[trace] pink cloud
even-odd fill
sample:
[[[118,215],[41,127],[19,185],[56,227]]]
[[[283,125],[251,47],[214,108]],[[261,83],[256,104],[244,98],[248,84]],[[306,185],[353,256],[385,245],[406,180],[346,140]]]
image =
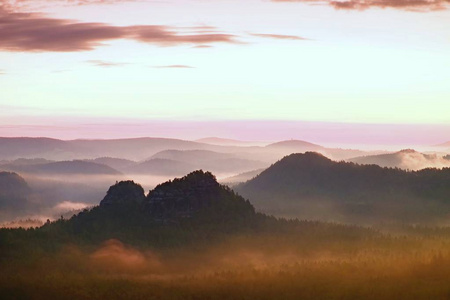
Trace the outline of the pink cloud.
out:
[[[287,40],[309,40],[309,39],[298,36],[292,35],[272,34],[254,33],[250,33],[250,35],[257,37],[266,38],[278,39]]]
[[[128,2],[135,2],[140,0],[0,0],[0,5],[3,5],[4,7],[12,10],[31,9],[38,7],[49,5],[73,5],[78,6],[85,5],[112,4]]]
[[[170,68],[181,69],[185,69],[196,68],[188,65],[168,65],[166,66],[157,66],[154,68]]]
[[[100,67],[118,67],[123,66],[129,64],[127,63],[117,62],[113,62],[101,60],[88,60],[86,62],[92,65]]]
[[[363,10],[371,8],[389,8],[422,12],[430,11],[447,9],[450,2],[450,0],[344,0],[340,1],[328,0],[271,0],[274,2],[296,2],[317,3],[321,3],[330,5],[337,9],[352,10]]]
[[[127,39],[160,46],[174,46],[187,44],[200,45],[207,43],[236,43],[236,36],[222,33],[202,33],[203,27],[199,27],[198,31],[193,27],[190,33],[184,33],[185,28],[157,25],[142,25],[121,27],[102,23],[89,23],[63,19],[51,18],[35,13],[15,13],[0,7],[0,50],[9,51],[17,51],[40,52],[47,51],[64,52],[83,51],[92,50],[102,45],[106,42],[121,39]]]

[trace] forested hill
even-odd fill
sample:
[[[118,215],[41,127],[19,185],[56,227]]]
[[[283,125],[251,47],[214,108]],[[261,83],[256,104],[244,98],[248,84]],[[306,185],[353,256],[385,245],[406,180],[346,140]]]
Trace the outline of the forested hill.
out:
[[[255,228],[268,217],[255,213],[254,207],[245,199],[237,195],[228,187],[220,185],[210,172],[195,171],[182,178],[167,182],[158,186],[146,195],[142,187],[133,181],[123,181],[111,186],[100,205],[82,212],[68,220],[61,219],[54,222],[49,222],[40,228],[29,230],[25,232],[15,231],[19,236],[23,234],[33,241],[38,237],[43,238],[50,244],[79,243],[100,243],[109,239],[116,239],[134,244],[158,246],[172,246],[180,244],[187,244],[216,239],[225,234],[241,233]],[[18,237],[12,236],[13,240]]]
[[[2,212],[6,211],[10,209],[20,209],[25,207],[27,200],[31,190],[26,181],[22,177],[15,173],[9,172],[0,172],[0,217]]]
[[[450,212],[450,169],[427,169],[412,172],[391,168],[384,168],[374,165],[360,165],[353,163],[333,161],[317,153],[308,152],[304,154],[293,154],[285,157],[264,171],[254,179],[235,187],[237,191],[252,202],[256,208],[266,212],[286,216],[295,216],[303,218],[316,218],[337,221],[373,220],[380,218],[390,221],[397,220],[417,222],[428,218],[443,217]]]
[[[138,184],[132,181],[121,181],[110,187],[100,205],[82,212],[68,220],[62,218],[56,221],[48,222],[39,228],[21,229],[0,229],[0,266],[16,260],[38,260],[41,256],[65,250],[68,246],[82,247],[88,250],[99,246],[106,241],[113,239],[143,249],[156,249],[163,251],[170,249],[200,249],[223,243],[231,239],[238,241],[252,240],[257,245],[261,244],[270,248],[277,245],[267,242],[276,237],[291,241],[292,246],[299,242],[307,244],[312,240],[328,241],[329,237],[362,241],[378,235],[375,231],[359,227],[317,222],[279,219],[256,212],[252,204],[225,186],[219,184],[214,176],[210,172],[195,171],[182,178],[169,181],[158,186],[146,195],[144,189]]]

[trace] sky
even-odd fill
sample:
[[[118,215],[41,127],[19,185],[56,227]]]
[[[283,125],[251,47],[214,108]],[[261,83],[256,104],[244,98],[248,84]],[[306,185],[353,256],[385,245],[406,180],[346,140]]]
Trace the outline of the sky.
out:
[[[250,140],[276,140],[295,138],[325,143],[434,144],[450,140],[450,2],[446,0],[355,0],[343,1],[293,0],[135,0],[0,0],[0,136],[46,136],[66,139],[79,138],[106,138],[148,136],[161,136],[190,139],[212,136]]]

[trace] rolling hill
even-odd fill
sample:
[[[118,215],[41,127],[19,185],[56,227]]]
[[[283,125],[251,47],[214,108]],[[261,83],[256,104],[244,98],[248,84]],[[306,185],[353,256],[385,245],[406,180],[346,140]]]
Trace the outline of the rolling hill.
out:
[[[382,221],[420,222],[426,220],[445,219],[450,210],[450,169],[430,169],[414,172],[409,172],[398,169],[384,168],[374,165],[359,165],[347,162],[335,162],[317,153],[308,152],[304,154],[294,154],[287,156],[264,171],[255,178],[234,188],[241,194],[250,199],[257,209],[280,216],[285,216],[332,221],[367,223]]]
[[[104,156],[122,158],[133,160],[144,160],[161,151],[170,149],[177,150],[185,150],[208,149],[220,146],[213,146],[184,140],[161,138],[136,138],[132,139],[99,140],[77,140],[69,141],[72,145],[86,149],[88,149],[90,154],[96,157]]]
[[[363,155],[368,153],[360,150],[350,149],[330,148],[304,141],[298,140],[288,140],[271,144],[264,147],[268,150],[273,151],[283,156],[288,155],[294,153],[302,153],[310,151],[320,153],[326,156],[336,160],[348,159],[353,157]],[[376,153],[379,154],[378,150]]]
[[[197,142],[207,144],[223,146],[262,146],[267,144],[267,143],[256,141],[243,141],[239,140],[229,139],[214,137],[206,137],[208,138],[204,138],[196,140],[194,141]]]
[[[254,178],[266,169],[258,169],[252,171],[241,173],[237,175],[225,178],[220,181],[223,182],[225,184],[233,186],[237,184],[245,182]]]
[[[290,151],[297,152],[313,151],[318,150],[324,149],[324,147],[319,145],[304,141],[300,140],[289,140],[285,141],[282,141],[270,144],[266,146],[266,148],[271,149],[275,149],[284,150],[290,152]]]
[[[133,165],[124,169],[127,174],[158,175],[180,176],[187,173],[192,172],[196,168],[191,164],[187,163],[169,159],[158,158],[154,158],[149,160]]]
[[[200,149],[213,150],[222,149],[232,151],[234,148],[205,144],[189,141],[175,139],[159,138],[140,138],[122,139],[100,140],[70,140],[66,141],[47,138],[0,138],[0,156],[2,160],[11,160],[19,158],[41,158],[54,160],[93,159],[100,157],[113,157],[134,160],[143,160],[161,151],[170,149],[181,150],[189,150]]]
[[[443,157],[439,156],[435,154],[424,154],[411,149],[405,149],[395,153],[367,156],[358,157],[350,159],[348,161],[360,164],[373,164],[378,165],[382,167],[386,167],[406,169],[411,170],[418,170],[426,168],[435,168],[450,167],[450,162]]]
[[[63,161],[47,163],[27,165],[20,165],[12,164],[0,165],[0,169],[17,172],[30,174],[43,175],[118,175],[122,173],[110,167],[105,165],[92,162],[77,160],[73,161]]]
[[[234,156],[231,154],[226,153],[222,153],[206,150],[165,150],[152,155],[151,159],[159,158],[157,159],[169,159],[184,162],[196,163],[200,163],[217,160],[226,159]]]
[[[190,244],[197,240],[210,241],[224,234],[247,230],[263,217],[256,214],[253,206],[245,199],[237,195],[227,187],[220,185],[211,173],[200,171],[195,171],[183,177],[172,180],[157,186],[146,195],[142,187],[132,181],[121,181],[110,187],[100,204],[89,210],[85,210],[68,220],[61,219],[56,222],[46,224],[38,230],[42,235],[46,236],[54,242],[68,242],[83,241],[98,243],[106,239],[117,238],[124,241],[132,241],[148,245],[171,245]]]
[[[205,150],[187,150],[183,151],[177,150],[164,150],[152,156],[152,159],[166,159],[186,163],[194,167],[191,171],[195,169],[203,169],[218,174],[234,174],[260,168],[268,166],[266,165],[268,164],[260,161],[242,158],[237,154],[223,153]]]
[[[22,158],[34,158],[57,159],[67,159],[76,155],[83,150],[77,146],[70,143],[71,142],[48,138],[28,138],[24,137],[16,138],[6,138],[2,137],[0,140],[0,158],[8,160]]]
[[[132,166],[136,164],[136,162],[134,161],[125,159],[108,157],[102,157],[94,159],[86,161],[105,165],[122,172],[127,168]]]
[[[0,219],[2,216],[1,212],[6,212],[12,210],[24,209],[27,203],[27,198],[30,194],[31,190],[26,181],[22,177],[15,173],[7,172],[0,172]]]

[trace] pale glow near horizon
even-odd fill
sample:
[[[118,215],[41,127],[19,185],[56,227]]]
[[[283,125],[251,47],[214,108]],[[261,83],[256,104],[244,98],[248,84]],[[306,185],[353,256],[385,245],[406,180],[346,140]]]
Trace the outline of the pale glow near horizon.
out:
[[[42,125],[41,135],[52,136],[51,127],[61,125],[60,119],[70,120],[73,125],[81,118],[107,120],[105,124],[114,124],[121,119],[141,121],[206,121],[293,121],[388,124],[437,124],[450,125],[450,51],[450,10],[422,13],[388,9],[371,9],[363,11],[340,11],[327,6],[251,0],[245,3],[234,1],[139,2],[111,5],[55,6],[42,8],[47,17],[113,24],[117,26],[146,25],[165,25],[182,27],[203,25],[214,26],[221,32],[236,35],[241,44],[212,44],[212,48],[197,49],[189,45],[164,47],[127,40],[108,41],[91,51],[61,53],[57,52],[0,52],[0,69],[4,74],[0,76],[0,127],[15,126],[17,134],[23,126]],[[251,33],[301,36],[311,40],[286,40],[257,37]],[[100,67],[88,62],[97,60],[125,64],[112,67]],[[184,64],[194,68],[157,68]],[[442,135],[442,142],[450,138]],[[211,134],[206,129],[203,136]]]

